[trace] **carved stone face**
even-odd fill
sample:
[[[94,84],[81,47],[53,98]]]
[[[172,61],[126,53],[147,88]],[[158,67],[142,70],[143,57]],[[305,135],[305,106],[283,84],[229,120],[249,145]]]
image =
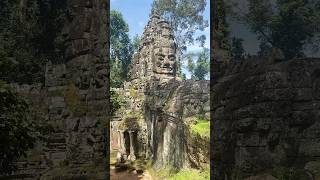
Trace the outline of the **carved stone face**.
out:
[[[156,48],[154,51],[154,59],[155,57],[154,66],[154,72],[160,74],[175,75],[176,69],[176,64],[175,49],[171,47],[159,47],[161,48]]]
[[[165,22],[160,22],[159,25],[161,28],[161,33],[162,37],[169,38],[171,36],[171,32],[169,24]]]

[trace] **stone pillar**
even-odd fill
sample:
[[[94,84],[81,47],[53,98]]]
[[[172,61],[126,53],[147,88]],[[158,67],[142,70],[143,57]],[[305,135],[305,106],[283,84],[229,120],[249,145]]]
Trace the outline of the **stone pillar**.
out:
[[[133,134],[131,134],[135,131],[127,131],[129,132],[130,146],[130,154],[128,158],[129,160],[134,161],[136,160],[134,149],[133,142]]]
[[[125,146],[124,135],[124,131],[122,130],[119,131],[120,135],[120,151],[122,155],[124,160],[128,159],[127,158],[126,150]]]
[[[145,159],[148,159],[149,157],[148,145],[149,143],[149,137],[148,133],[147,133],[146,134],[146,140],[144,144]],[[147,130],[147,129],[144,130],[147,132]]]
[[[118,152],[121,148],[121,135],[119,130],[116,132],[118,133],[117,138],[117,144]]]

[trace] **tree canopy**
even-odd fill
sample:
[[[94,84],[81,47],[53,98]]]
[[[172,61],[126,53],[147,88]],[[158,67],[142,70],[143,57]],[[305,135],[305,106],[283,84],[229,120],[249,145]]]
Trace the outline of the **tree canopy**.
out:
[[[131,60],[133,52],[133,48],[134,48],[128,34],[129,30],[128,24],[127,24],[123,18],[122,14],[118,11],[112,10],[110,13],[110,56],[111,68],[110,75],[111,83],[111,87],[120,87],[123,83],[127,76],[129,64],[131,63]]]
[[[185,58],[184,58],[187,63],[187,68],[188,70],[191,74],[191,79],[200,80],[205,80],[207,75],[209,74],[210,68],[210,56],[209,49],[205,48],[203,48],[203,50],[197,53],[189,53],[185,55]]]
[[[288,60],[295,57],[300,57],[304,56],[304,47],[308,42],[310,40],[315,38],[319,35],[320,9],[320,2],[312,0],[277,0],[273,1],[265,0],[248,0],[248,11],[240,11],[236,13],[238,19],[247,25],[253,33],[255,33],[264,45],[261,47],[265,47],[268,45],[280,49]]]

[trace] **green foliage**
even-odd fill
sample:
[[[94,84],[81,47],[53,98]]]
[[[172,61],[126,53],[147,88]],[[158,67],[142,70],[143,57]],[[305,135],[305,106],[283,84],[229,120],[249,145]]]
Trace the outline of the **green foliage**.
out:
[[[123,65],[122,66],[122,62],[120,62],[117,58],[115,61],[111,61],[112,63],[110,73],[110,86],[113,87],[117,88],[121,87],[124,81],[125,81]]]
[[[191,73],[192,79],[200,80],[204,80],[206,79],[206,75],[208,75],[210,70],[210,56],[209,49],[205,48],[200,52],[198,53],[190,53],[186,54],[184,59],[187,61],[187,68],[190,73]],[[196,62],[194,62],[194,58],[196,58]]]
[[[118,11],[112,10],[110,13],[110,45],[111,79],[111,87],[120,87],[123,83],[127,76],[129,64],[131,63],[131,59],[133,52],[133,48],[134,48],[128,34],[129,30],[128,24],[127,24],[123,18],[122,14]],[[137,39],[136,39],[134,43],[136,43]]]
[[[113,89],[111,89],[110,91],[111,97],[110,95],[111,99],[110,97],[111,107],[111,114],[114,115],[116,111],[122,107],[125,102],[123,97]]]
[[[195,125],[191,125],[191,132],[195,134],[199,134],[202,137],[210,138],[210,122],[211,121],[207,120],[196,118],[196,123]]]
[[[181,76],[182,80],[186,80],[187,78],[186,79],[186,74],[184,73],[182,73],[182,78]]]
[[[203,171],[195,170],[187,169],[189,170],[182,170],[180,171],[176,174],[170,177],[169,176],[169,180],[184,180],[188,179],[199,180],[209,180],[210,178],[210,171],[208,170]]]
[[[203,169],[205,170],[187,169],[183,169],[177,172],[172,172],[168,170],[164,169],[163,169],[156,171],[152,170],[154,169],[149,168],[149,172],[151,172],[152,176],[153,176],[160,179],[177,180],[184,180],[188,179],[197,180],[209,180],[210,178],[210,172],[209,168]]]
[[[246,23],[252,32],[254,32],[263,43],[267,43],[273,47],[281,49],[287,59],[304,56],[303,48],[309,40],[315,38],[319,31],[320,14],[319,10],[320,6],[320,1],[294,0],[276,0],[275,2],[267,0],[248,0],[249,6],[248,4],[249,11],[238,16],[241,21]]]
[[[133,38],[132,43],[133,48],[133,52],[137,52],[139,47],[139,43],[140,44],[142,39],[141,38],[139,35],[135,35]]]
[[[27,156],[27,151],[33,147],[37,139],[44,140],[46,136],[44,135],[52,131],[51,127],[44,123],[32,110],[32,109],[25,99],[19,96],[11,90],[5,82],[0,81],[0,174],[9,174],[15,170],[16,170],[16,165],[13,163],[19,159],[19,158]]]
[[[159,13],[162,17],[170,22],[174,31],[175,35],[178,42],[178,46],[182,49],[180,50],[186,49],[186,44],[190,43],[194,44],[194,34],[197,29],[203,31],[208,25],[207,19],[205,21],[202,15],[205,9],[206,4],[206,0],[155,0],[152,5],[152,11]],[[199,39],[203,39],[203,35],[202,37],[198,37]]]

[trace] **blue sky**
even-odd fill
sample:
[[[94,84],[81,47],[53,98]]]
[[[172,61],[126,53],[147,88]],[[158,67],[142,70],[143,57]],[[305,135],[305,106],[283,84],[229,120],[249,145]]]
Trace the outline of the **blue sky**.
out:
[[[130,38],[133,38],[137,33],[140,37],[142,35],[144,28],[147,23],[149,19],[149,15],[151,11],[151,5],[153,1],[151,0],[110,0],[110,6],[111,10],[116,10],[122,13],[124,20],[128,23],[129,27],[129,32]],[[205,47],[210,49],[210,26],[209,26],[202,32],[200,31],[195,33],[196,36],[202,34],[206,35],[206,40]],[[210,0],[207,0],[206,8],[205,9],[204,13],[204,17],[210,24]],[[201,50],[201,47],[197,44],[193,44],[195,45],[188,45],[188,49],[187,52],[197,52]],[[188,79],[189,77],[190,79],[190,74],[184,67],[183,69],[183,73],[185,73]]]

